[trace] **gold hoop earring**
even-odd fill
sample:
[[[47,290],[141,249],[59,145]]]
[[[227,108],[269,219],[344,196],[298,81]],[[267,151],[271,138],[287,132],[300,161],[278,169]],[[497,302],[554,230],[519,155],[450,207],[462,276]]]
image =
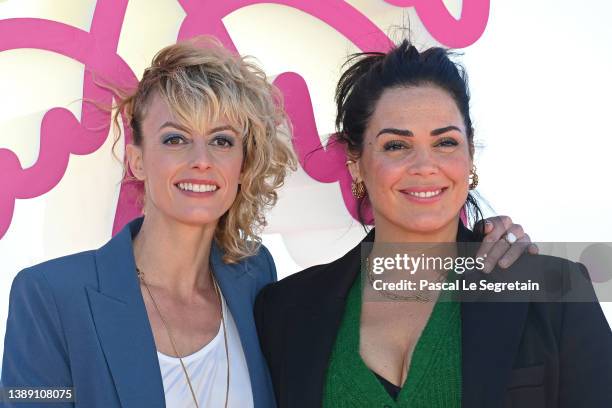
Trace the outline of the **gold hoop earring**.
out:
[[[351,184],[351,191],[354,197],[358,199],[360,199],[364,198],[366,194],[366,190],[365,185],[363,182],[358,182],[354,180],[353,180]]]
[[[479,181],[479,178],[476,171],[478,170],[474,164],[470,172],[470,176],[469,189],[471,190],[475,189],[478,185]]]

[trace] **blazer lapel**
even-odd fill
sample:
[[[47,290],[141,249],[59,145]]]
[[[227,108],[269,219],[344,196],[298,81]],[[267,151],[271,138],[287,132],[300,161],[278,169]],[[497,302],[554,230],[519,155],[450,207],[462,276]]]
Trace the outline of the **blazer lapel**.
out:
[[[132,247],[132,238],[140,229],[143,219],[139,218],[129,224],[104,246],[96,252],[96,265],[98,270],[99,290],[87,287],[91,311],[98,336],[123,408],[139,408],[144,407],[165,408],[165,397],[153,335],[147,316],[136,273]]]
[[[284,312],[284,349],[283,385],[279,388],[287,392],[280,396],[279,406],[312,408],[321,406],[328,363],[345,308],[347,294],[358,274],[360,269],[361,243],[343,257],[324,268],[311,278],[309,285],[303,292],[305,296],[297,300],[295,304]],[[373,230],[363,241],[373,241]]]
[[[463,389],[462,406],[469,408],[483,408],[503,406],[505,391],[517,352],[519,347],[528,308],[528,303],[508,302],[499,303],[485,302],[465,302],[461,304],[462,320],[462,358],[463,362],[462,373]]]
[[[528,309],[528,304],[523,302],[488,302],[478,295],[470,301],[464,301],[461,305],[462,331],[462,406],[468,408],[480,408],[499,407],[503,406],[506,386],[519,346]],[[457,236],[457,242],[480,242],[481,238],[460,223]],[[473,255],[474,244],[459,248],[466,255]],[[477,281],[479,276],[465,276],[461,278],[470,281]]]
[[[279,401],[279,406],[301,408],[321,407],[324,389],[325,379],[328,363],[345,307],[345,299],[327,299],[317,302],[317,306],[309,307],[295,307],[286,311],[285,318],[284,335],[285,355],[282,381],[286,384],[280,387],[286,394],[278,396],[283,402]]]
[[[274,402],[271,398],[273,391],[266,363],[261,352],[253,315],[253,304],[256,293],[256,283],[246,270],[247,266],[244,262],[233,264],[225,264],[222,260],[222,252],[214,241],[211,250],[211,262],[213,271],[225,300],[235,322],[240,338],[248,368],[252,386],[253,398],[255,406],[274,407]]]

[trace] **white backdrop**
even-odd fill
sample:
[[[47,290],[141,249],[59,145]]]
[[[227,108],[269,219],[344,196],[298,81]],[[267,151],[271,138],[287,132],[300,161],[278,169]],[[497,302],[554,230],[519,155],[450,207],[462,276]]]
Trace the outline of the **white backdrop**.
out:
[[[612,6],[605,0],[570,1],[566,0],[493,0],[488,25],[478,42],[462,50],[471,81],[473,116],[479,148],[476,161],[480,178],[479,190],[498,213],[511,215],[515,222],[521,223],[535,241],[612,241],[612,159],[612,137],[609,124],[612,89],[612,27],[604,21],[612,14]],[[10,228],[0,241],[0,339],[4,337],[10,282],[20,269],[50,258],[100,246],[110,238],[118,195],[121,169],[112,156],[110,138],[102,148],[88,156],[71,156],[65,176],[53,190],[37,198],[17,201]],[[343,59],[357,49],[335,30],[305,13],[282,6],[264,4],[242,8],[222,20],[240,53],[254,55],[271,77],[286,71],[296,71],[307,81],[313,102],[316,124],[323,140],[333,129],[333,93]],[[280,202],[270,214],[263,240],[275,258],[280,278],[305,267],[337,258],[363,238],[363,229],[348,215],[337,184],[320,184],[299,170],[282,189]],[[83,65],[63,56],[40,50],[0,51],[0,147],[13,150],[24,165],[34,164],[38,155],[40,123],[45,112],[56,106],[67,107],[79,118],[83,81]],[[139,76],[157,50],[176,41],[178,29],[185,14],[175,0],[130,0],[117,51]],[[0,18],[37,17],[60,21],[88,31],[95,4],[94,0],[1,0]],[[402,9],[378,0],[350,0],[352,4],[396,40],[402,37],[403,30],[389,28],[410,22],[414,40],[423,46],[435,44],[411,8]],[[447,0],[446,5],[458,18],[462,0]],[[612,307],[605,305],[608,320],[612,322]]]

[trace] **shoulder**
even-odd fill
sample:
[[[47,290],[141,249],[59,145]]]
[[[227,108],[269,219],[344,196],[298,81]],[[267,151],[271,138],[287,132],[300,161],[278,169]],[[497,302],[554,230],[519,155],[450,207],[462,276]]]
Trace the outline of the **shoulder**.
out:
[[[503,280],[516,281],[514,280],[538,282],[543,285],[549,295],[562,296],[572,295],[573,296],[589,296],[592,291],[592,287],[588,270],[583,264],[559,257],[546,255],[538,255],[524,254],[512,265],[504,270],[496,270],[495,274]]]
[[[86,251],[53,259],[31,266],[22,270],[15,276],[12,286],[13,290],[41,289],[45,288],[54,292],[65,292],[70,293],[75,286],[80,286],[90,283],[92,284],[97,282],[95,264],[95,251]]]
[[[276,282],[277,278],[277,274],[275,264],[272,256],[269,250],[262,244],[254,255],[242,259],[236,264],[230,266],[226,264],[226,266],[237,269],[237,273],[245,273],[255,281],[257,292],[263,287],[271,283]]]
[[[312,266],[265,287],[260,294],[264,303],[275,305],[285,305],[308,304],[316,299],[323,301],[331,297],[343,297],[350,287],[358,271],[357,266],[353,265],[354,261],[358,262],[359,258],[354,259],[354,249],[344,256],[331,262]]]
[[[341,257],[330,262],[314,265],[291,275],[273,284],[266,286],[260,295],[261,297],[260,304],[308,304],[314,301],[323,301],[331,299],[344,299],[360,270],[362,246],[365,242],[372,242],[374,238],[374,229],[366,237]]]
[[[525,328],[539,335],[544,330],[549,327],[560,343],[560,347],[565,350],[563,358],[575,361],[575,365],[589,364],[596,360],[587,361],[592,358],[600,359],[603,355],[609,357],[602,359],[609,362],[612,357],[612,331],[599,302],[589,271],[584,264],[559,257],[544,255],[524,255],[516,263],[515,269],[523,265],[525,270],[532,273],[546,285],[545,290],[550,293],[543,299],[537,299],[530,303],[528,317]],[[612,370],[612,364],[607,364],[606,370]],[[580,357],[591,353],[587,359]]]
[[[304,294],[304,291],[315,286],[321,275],[325,271],[330,267],[330,263],[315,265],[303,270],[290,275],[279,281],[267,286],[266,289],[272,297],[281,299],[283,298],[296,300],[296,295]]]
[[[582,264],[563,258],[555,256],[538,254],[534,255],[525,253],[508,269],[517,268],[536,268],[551,271],[570,271],[584,273],[586,272],[586,268]]]
[[[568,276],[573,275],[588,277],[588,272],[584,265],[561,257],[546,255],[541,255],[523,254],[511,265],[504,269],[497,267],[492,274],[492,276],[513,278],[527,278],[535,276],[545,276],[550,279],[562,280],[567,278]]]
[[[7,337],[9,332],[8,327],[11,327],[10,333],[14,334],[29,330],[43,330],[48,336],[52,332],[61,332],[62,311],[82,305],[85,301],[85,294],[84,285],[97,281],[95,272],[93,251],[88,251],[50,260],[21,270],[14,278],[11,286],[9,300],[9,311],[7,321]],[[11,338],[12,345],[16,342],[21,335]],[[78,310],[87,310],[85,307]]]

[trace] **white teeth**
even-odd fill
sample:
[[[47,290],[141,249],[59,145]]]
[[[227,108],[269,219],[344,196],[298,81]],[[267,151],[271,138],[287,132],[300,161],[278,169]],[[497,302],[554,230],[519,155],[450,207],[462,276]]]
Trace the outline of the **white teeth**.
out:
[[[200,192],[211,192],[216,190],[218,186],[214,185],[202,184],[182,183],[178,184],[179,189],[186,191]]]
[[[440,190],[424,192],[409,192],[410,195],[420,198],[428,198],[439,195],[442,191],[441,188]]]

